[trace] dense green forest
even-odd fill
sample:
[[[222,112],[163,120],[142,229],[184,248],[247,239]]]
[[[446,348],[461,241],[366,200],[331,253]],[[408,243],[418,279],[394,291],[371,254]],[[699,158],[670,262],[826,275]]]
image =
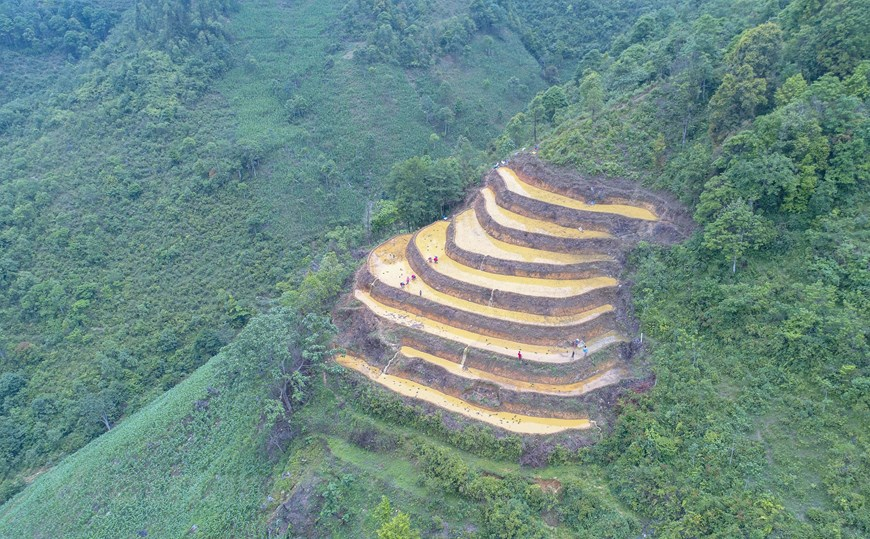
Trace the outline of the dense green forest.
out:
[[[308,2],[4,2],[0,3],[0,501],[0,537],[134,535],[179,536],[196,529],[208,535],[455,536],[506,537],[865,537],[870,535],[870,248],[870,121],[870,3],[845,0],[638,1]],[[692,209],[699,229],[685,244],[667,249],[642,244],[630,255],[635,305],[657,382],[651,392],[623,398],[616,427],[591,448],[545,447],[478,427],[459,428],[352,379],[328,361],[329,313],[366,247],[391,234],[441,217],[479,177],[483,165],[538,142],[544,159],[588,174],[624,177],[673,193]],[[563,488],[556,494],[534,479],[559,476]]]
[[[868,329],[870,325],[870,281],[868,241],[868,147],[869,5],[855,2],[793,2],[781,10],[771,4],[735,11],[745,17],[723,17],[720,6],[702,4],[691,18],[660,25],[661,16],[642,17],[603,54],[583,61],[573,82],[549,90],[510,122],[498,145],[500,149],[531,143],[530,115],[551,119],[541,148],[546,159],[591,173],[629,177],[673,192],[692,207],[701,228],[689,242],[668,251],[647,246],[634,253],[636,308],[646,335],[654,340],[652,359],[657,377],[656,391],[626,403],[615,431],[586,456],[605,468],[612,489],[633,510],[660,523],[656,532],[666,537],[759,537],[771,535],[861,538],[870,532],[866,508],[868,467]]]

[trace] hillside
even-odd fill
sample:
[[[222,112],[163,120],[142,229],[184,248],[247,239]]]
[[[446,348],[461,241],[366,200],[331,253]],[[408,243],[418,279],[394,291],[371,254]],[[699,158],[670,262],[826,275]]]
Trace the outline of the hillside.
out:
[[[0,537],[122,536],[590,538],[863,538],[869,536],[870,462],[870,151],[870,3],[845,0],[486,1],[164,2],[101,1],[66,3],[0,0],[0,500]],[[589,355],[578,359],[572,339],[585,338]]]
[[[11,442],[0,447],[1,499],[20,488],[32,472],[53,464],[183,379],[229,341],[255,313],[268,310],[282,294],[275,285],[298,286],[334,241],[324,235],[358,243],[366,234],[366,216],[384,188],[381,181],[393,162],[425,151],[443,155],[460,146],[472,157],[543,84],[537,64],[509,29],[485,33],[500,46],[486,45],[483,32],[468,28],[461,54],[433,47],[426,64],[410,68],[390,62],[353,60],[353,53],[365,40],[371,26],[348,27],[342,14],[347,2],[202,3],[209,11],[208,40],[194,18],[190,28],[169,28],[159,14],[143,7],[134,18],[134,2],[95,3],[90,9],[105,9],[111,26],[93,36],[89,51],[73,54],[47,25],[39,40],[25,43],[16,36],[67,7],[51,4],[25,7],[4,1],[0,13],[15,9],[13,35],[0,34],[0,243],[0,376],[4,377],[0,429]],[[433,7],[418,16],[432,24],[468,11],[467,2]],[[497,74],[508,63],[520,84],[511,90]],[[435,118],[444,106],[452,112],[449,125]],[[359,14],[358,23],[376,16],[375,11]],[[500,102],[498,111],[482,104]]]
[[[559,513],[569,514],[573,505],[591,504],[597,512],[581,526],[591,531],[636,529],[636,522],[620,508],[595,477],[595,467],[580,469],[558,466],[530,471],[504,460],[519,449],[514,440],[497,441],[471,428],[448,443],[415,428],[369,415],[375,403],[394,414],[404,412],[407,418],[420,417],[414,410],[362,386],[320,357],[325,385],[312,376],[312,399],[287,423],[269,414],[269,391],[274,382],[270,361],[290,360],[289,351],[299,348],[314,355],[333,334],[317,323],[282,311],[254,318],[235,341],[193,375],[34,482],[0,510],[0,537],[88,536],[93,538],[127,536],[263,536],[323,536],[346,537],[373,536],[381,524],[374,508],[385,494],[428,534],[453,534],[484,525],[497,530],[504,516],[527,506],[554,509],[554,492],[565,490]],[[523,514],[515,514],[510,527],[539,537],[544,528]],[[486,524],[476,506],[483,502],[492,507]]]
[[[552,121],[538,127],[542,158],[586,174],[623,176],[672,192],[693,209],[698,231],[690,240],[671,250],[644,246],[630,256],[636,312],[650,348],[656,386],[650,394],[625,402],[613,433],[592,451],[619,499],[654,522],[662,536],[737,537],[741,536],[864,537],[870,528],[861,506],[868,494],[863,484],[868,476],[867,351],[869,320],[866,217],[868,213],[868,75],[867,4],[846,2],[793,2],[781,11],[767,12],[760,6],[740,12],[746,17],[724,15],[718,2],[699,4],[699,16],[663,25],[653,18],[617,39],[608,54],[597,57],[571,82],[550,89],[511,123],[499,143],[517,149],[533,141],[531,115],[551,113]],[[746,515],[765,520],[747,526]]]

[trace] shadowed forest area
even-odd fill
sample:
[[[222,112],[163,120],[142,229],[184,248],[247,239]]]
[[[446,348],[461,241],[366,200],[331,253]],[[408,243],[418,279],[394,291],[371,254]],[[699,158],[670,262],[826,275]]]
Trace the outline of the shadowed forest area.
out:
[[[0,537],[222,536],[447,537],[864,537],[870,534],[870,418],[870,253],[868,249],[870,5],[854,1],[514,0],[375,1],[0,0],[0,504]],[[353,275],[378,243],[464,211],[491,165],[537,146],[548,167],[605,184],[631,181],[683,203],[696,224],[686,240],[667,246],[641,240],[624,256],[618,277],[633,294],[624,308],[643,344],[634,360],[644,380],[615,395],[598,430],[542,436],[522,436],[401,398],[332,362],[333,342],[372,345],[374,334],[339,335],[335,325],[361,308],[349,295]]]

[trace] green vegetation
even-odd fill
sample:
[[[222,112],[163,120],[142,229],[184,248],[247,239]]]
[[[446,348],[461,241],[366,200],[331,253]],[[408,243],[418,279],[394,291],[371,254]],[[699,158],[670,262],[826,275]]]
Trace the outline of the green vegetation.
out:
[[[716,19],[716,4],[705,5],[696,19],[675,20],[667,31],[629,47],[602,62],[562,88],[569,101],[536,127],[545,132],[541,150],[548,159],[591,173],[628,176],[674,192],[695,209],[695,219],[702,227],[688,243],[668,251],[646,246],[633,254],[636,306],[657,376],[655,391],[625,401],[615,431],[588,454],[604,468],[616,495],[666,537],[865,536],[870,529],[862,508],[868,495],[868,394],[866,388],[870,307],[866,218],[868,211],[868,115],[867,10],[849,2],[792,3],[774,18]],[[530,143],[536,106],[546,110],[543,96],[511,121],[500,143],[508,149]],[[804,41],[820,39],[813,28],[829,27],[831,17],[839,21],[837,35],[844,46],[833,56],[804,48]]]
[[[535,62],[509,30],[500,33],[499,46],[488,49],[477,31],[459,56],[433,56],[430,68],[410,70],[392,63],[362,63],[345,58],[357,48],[354,35],[340,22],[344,2],[243,3],[213,1],[154,3],[2,3],[25,22],[61,12],[69,24],[82,13],[112,12],[113,27],[78,58],[70,57],[48,32],[42,45],[1,44],[0,67],[10,78],[0,78],[0,332],[0,378],[10,381],[1,406],[0,500],[22,488],[31,474],[76,450],[182,380],[226,344],[255,315],[281,303],[312,312],[324,312],[356,265],[354,250],[374,233],[387,234],[393,225],[369,226],[392,164],[423,152],[442,156],[457,148],[473,160],[506,119],[542,86]],[[524,86],[513,92],[496,75],[508,61]],[[435,106],[452,111],[449,124],[437,119]],[[432,21],[452,16],[439,8],[426,11]]]
[[[723,2],[298,2],[284,5],[259,0],[240,4],[168,2],[168,16],[146,3],[1,3],[0,61],[8,76],[0,85],[0,495],[0,536],[183,536],[194,528],[205,535],[379,537],[635,537],[647,529],[659,537],[865,537],[869,535],[870,299],[868,112],[870,76],[866,1]],[[482,165],[538,141],[544,158],[589,174],[627,177],[673,193],[692,208],[699,228],[689,241],[670,250],[642,244],[630,257],[636,310],[656,382],[648,392],[624,395],[615,427],[594,447],[578,448],[569,438],[523,439],[427,412],[366,384],[327,361],[331,326],[325,319],[368,243],[449,212]]]
[[[0,3],[0,46],[9,49],[42,52],[60,50],[75,58],[85,55],[106,38],[120,15],[106,2],[59,2],[35,3],[4,0]]]
[[[633,43],[663,34],[668,22],[674,19],[674,9],[678,8],[684,13],[693,8],[683,3],[670,1],[628,0],[607,1],[595,0],[580,3],[567,0],[551,0],[543,2],[499,2],[511,7],[511,23],[519,28],[526,46],[542,65],[542,73],[551,83],[570,79],[574,74],[574,70],[593,69],[602,61],[602,55],[612,50],[620,50]]]
[[[398,218],[408,225],[408,229],[414,229],[445,216],[445,209],[460,201],[467,186],[472,182],[474,178],[464,178],[460,161],[455,158],[433,160],[428,156],[412,158],[396,164],[393,168],[387,181],[387,192],[397,193],[395,203]]]
[[[412,529],[408,514],[397,511],[394,516],[388,497],[383,496],[380,503],[375,510],[375,517],[382,526],[376,531],[378,539],[415,539],[421,537],[418,531]]]

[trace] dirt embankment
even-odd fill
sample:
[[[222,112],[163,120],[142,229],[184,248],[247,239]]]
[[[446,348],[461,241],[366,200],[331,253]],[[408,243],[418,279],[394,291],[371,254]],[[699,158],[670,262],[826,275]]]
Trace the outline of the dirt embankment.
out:
[[[534,363],[519,360],[515,357],[508,357],[465,346],[436,336],[401,329],[397,329],[394,335],[400,344],[470,368],[517,380],[521,380],[531,383],[568,385],[585,380],[625,360],[619,352],[621,346],[584,358],[582,352],[578,352],[574,361],[556,364]]]
[[[561,265],[533,262],[513,261],[509,264],[505,264],[502,260],[461,248],[455,242],[455,229],[452,225],[448,228],[445,248],[447,255],[456,261],[467,266],[483,270],[494,274],[523,277],[546,278],[557,280],[562,279],[580,279],[600,275],[612,275],[620,271],[621,265],[616,261],[609,260],[599,261],[581,262],[574,264]]]
[[[596,212],[565,207],[546,201],[529,198],[508,189],[503,179],[497,174],[490,174],[487,178],[487,184],[493,189],[497,201],[499,205],[515,213],[529,217],[535,217],[549,221],[568,228],[576,228],[581,227],[606,231],[612,235],[626,240],[633,236],[637,237],[650,235],[657,222],[640,220],[615,214]]]
[[[377,281],[370,288],[371,295],[383,304],[454,327],[471,331],[487,336],[504,339],[513,339],[518,335],[522,335],[522,341],[531,344],[546,344],[568,342],[580,334],[585,334],[590,339],[601,335],[613,329],[615,314],[611,311],[600,313],[590,319],[569,325],[548,326],[524,324],[513,321],[507,323],[503,320],[492,318],[434,302],[424,297],[389,286]]]

